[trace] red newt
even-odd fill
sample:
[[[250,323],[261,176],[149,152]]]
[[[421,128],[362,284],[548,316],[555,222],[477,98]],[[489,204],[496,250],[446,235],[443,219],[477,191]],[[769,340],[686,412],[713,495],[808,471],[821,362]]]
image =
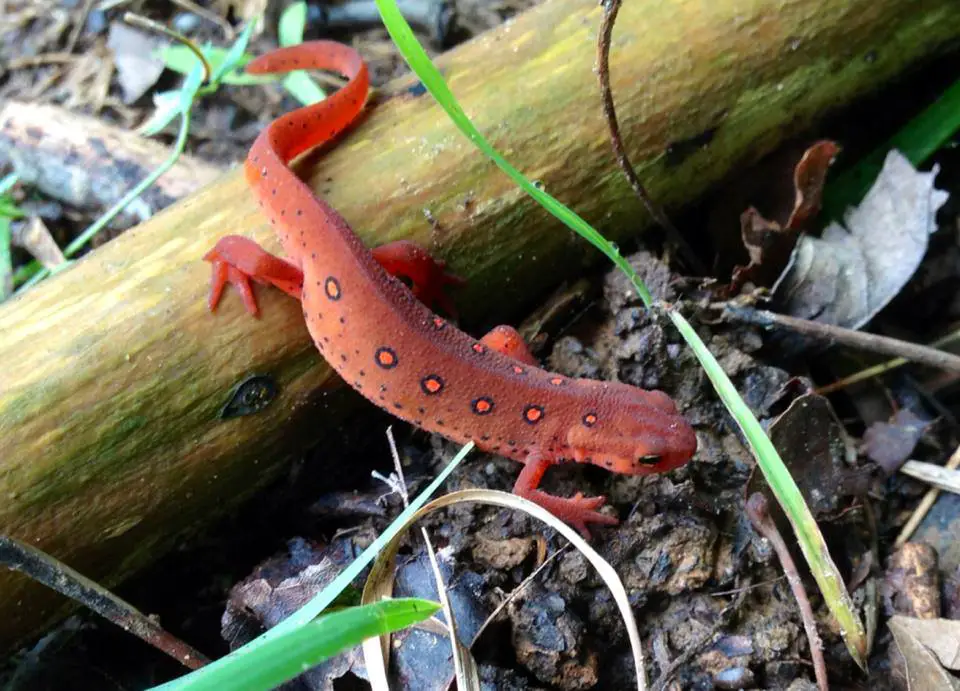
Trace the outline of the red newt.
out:
[[[431,311],[427,305],[447,307],[442,286],[458,281],[411,241],[401,241],[368,250],[342,217],[292,172],[288,164],[297,156],[333,138],[351,124],[364,106],[369,86],[367,67],[355,50],[336,42],[314,41],[273,51],[249,63],[247,71],[255,74],[326,68],[342,74],[350,81],[326,100],[279,117],[258,136],[245,163],[245,175],[290,262],[269,254],[253,241],[236,235],[223,237],[205,257],[213,266],[209,308],[214,310],[226,282],[236,285],[250,314],[259,314],[249,278],[274,285],[300,301],[307,328],[319,352],[346,382],[375,404],[416,426],[462,444],[472,440],[480,450],[501,454],[524,464],[513,491],[538,503],[589,537],[588,524],[617,525],[617,519],[599,512],[604,496],[559,498],[537,489],[548,466],[567,460],[598,465],[617,473],[642,474],[668,471],[690,460],[697,447],[696,435],[666,394],[616,383],[570,378],[541,369],[514,328],[500,326],[478,341]],[[396,276],[410,279],[412,290]]]

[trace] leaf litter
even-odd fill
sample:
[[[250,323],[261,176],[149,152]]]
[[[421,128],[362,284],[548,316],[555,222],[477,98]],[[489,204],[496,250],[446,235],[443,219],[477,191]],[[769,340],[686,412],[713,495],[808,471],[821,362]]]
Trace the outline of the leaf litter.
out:
[[[940,168],[936,166],[929,172],[919,172],[899,151],[891,150],[875,183],[859,206],[848,209],[844,217],[845,226],[833,221],[818,239],[809,235],[801,236],[784,273],[774,286],[774,293],[786,313],[799,317],[855,329],[864,325],[895,297],[915,272],[926,252],[930,235],[937,229],[936,213],[946,203],[949,194],[934,187],[934,180]]]

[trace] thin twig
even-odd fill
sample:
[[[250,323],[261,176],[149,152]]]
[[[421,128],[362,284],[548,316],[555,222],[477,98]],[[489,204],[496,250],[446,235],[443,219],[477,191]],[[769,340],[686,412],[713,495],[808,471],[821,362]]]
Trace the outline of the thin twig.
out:
[[[78,61],[81,57],[65,52],[51,52],[33,56],[16,57],[10,60],[7,64],[7,68],[11,71],[20,69],[38,67],[48,65],[58,65],[74,63]]]
[[[452,649],[452,657],[454,664],[454,678],[463,679],[463,661],[458,650],[459,642],[458,632],[447,590],[432,541],[426,528],[421,526],[420,530],[427,550],[436,583],[438,596],[447,621],[445,622]],[[405,507],[409,507],[409,499],[404,475],[398,451],[392,431],[392,426],[388,426],[386,433],[397,479],[396,488],[400,495]]]
[[[677,247],[692,270],[705,276],[706,270],[692,249],[669,219],[664,210],[650,197],[638,177],[628,156],[622,141],[610,83],[609,56],[612,32],[622,0],[601,0],[604,11],[598,38],[597,51],[598,76],[601,92],[604,115],[607,121],[613,151],[617,162],[635,193],[652,217],[666,231],[669,241]]]
[[[212,72],[212,68],[201,50],[195,43],[185,36],[171,29],[160,23],[143,16],[130,12],[124,14],[123,19],[126,23],[164,35],[175,40],[186,47],[195,55],[202,65],[204,73],[203,78],[203,83],[209,82]]]
[[[924,496],[897,537],[893,548],[898,549],[904,545],[911,537],[917,528],[936,501],[940,493],[939,489],[931,488]],[[960,467],[960,446],[954,452],[944,467],[954,470]]]
[[[808,640],[819,691],[828,691],[829,687],[821,640],[818,634],[812,608],[789,550],[773,521],[769,513],[766,496],[758,492],[750,496],[746,503],[746,512],[757,532],[770,542],[780,561],[798,605]]]
[[[667,666],[663,670],[658,680],[653,685],[650,691],[663,691],[676,672],[690,661],[695,655],[712,642],[722,629],[728,625],[729,621],[742,605],[748,592],[754,587],[747,583],[737,591],[737,597],[719,613],[715,622],[711,629],[692,645],[688,646],[684,651]]]
[[[907,364],[909,360],[902,358],[895,358],[852,374],[828,385],[816,389],[815,393],[825,395],[836,391],[864,380],[879,376],[887,372]],[[929,347],[934,348],[940,348],[960,339],[960,329],[940,338],[932,342]]]
[[[21,572],[48,587],[84,605],[101,616],[177,660],[189,669],[196,670],[210,662],[207,658],[187,644],[163,629],[159,625],[132,606],[73,569],[40,550],[7,536],[0,536],[0,564]]]
[[[75,22],[65,47],[66,53],[73,53],[79,38],[87,22],[90,13],[96,0],[85,0],[81,13]]]
[[[188,11],[219,26],[223,31],[226,39],[231,42],[236,38],[236,32],[226,19],[216,13],[205,8],[197,4],[191,0],[170,0],[175,4]]]
[[[948,371],[960,372],[960,356],[933,348],[893,338],[803,319],[767,311],[725,304],[723,308],[723,318],[729,321],[757,325],[769,328],[779,328],[826,341],[830,341],[857,349],[901,357],[913,362]]]

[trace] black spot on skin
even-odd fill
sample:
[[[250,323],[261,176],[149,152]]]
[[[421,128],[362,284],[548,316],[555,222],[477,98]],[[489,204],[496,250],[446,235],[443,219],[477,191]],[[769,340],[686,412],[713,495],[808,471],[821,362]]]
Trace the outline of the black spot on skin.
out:
[[[398,410],[402,410],[403,409],[403,405],[399,402],[394,402],[393,404],[394,408]]]
[[[419,406],[418,411],[421,415],[425,413],[426,412],[424,407],[420,407]]]
[[[437,419],[435,423],[439,426],[444,426],[444,421],[441,419]]]
[[[345,354],[341,354],[340,357],[342,362],[345,363],[347,362],[347,357]]]
[[[473,413],[479,415],[487,415],[493,412],[495,405],[494,400],[488,396],[482,396],[471,401],[470,407]]]
[[[324,282],[324,287],[325,293],[330,300],[337,301],[342,297],[341,287],[337,278],[333,276],[328,276]]]
[[[364,377],[365,375],[365,370],[361,369],[362,370],[359,370],[358,374],[360,377]]]
[[[524,409],[522,415],[524,422],[530,425],[535,425],[542,421],[545,414],[544,407],[536,404],[529,404]]]
[[[344,325],[346,321],[345,317],[341,316],[339,319],[340,324]]]
[[[399,364],[399,360],[395,351],[387,346],[382,346],[376,350],[374,360],[375,362],[380,368],[389,370],[394,368]]]
[[[437,395],[443,392],[445,384],[442,378],[438,375],[434,374],[430,374],[422,378],[420,382],[420,387],[423,393],[429,396]]]
[[[480,437],[481,441],[488,441],[490,440],[490,436],[485,434],[482,434]]]

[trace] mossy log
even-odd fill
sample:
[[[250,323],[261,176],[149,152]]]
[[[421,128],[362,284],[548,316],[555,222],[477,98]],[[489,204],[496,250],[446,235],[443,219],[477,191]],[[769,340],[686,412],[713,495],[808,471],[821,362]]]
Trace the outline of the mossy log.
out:
[[[199,259],[222,233],[248,234],[271,248],[277,247],[239,173],[233,173],[110,243],[29,293],[0,307],[0,530],[47,551],[92,578],[112,586],[170,549],[184,534],[243,501],[280,471],[291,456],[336,424],[347,407],[319,409],[311,395],[331,376],[307,337],[298,304],[275,291],[260,291],[263,318],[250,319],[232,291],[214,316],[205,309],[210,267]],[[904,3],[899,0],[651,0],[625,3],[613,37],[612,78],[626,145],[653,197],[673,207],[690,200],[730,171],[760,156],[829,111],[901,74],[914,62],[953,45],[960,32],[956,0]],[[445,259],[471,284],[457,295],[468,325],[510,317],[599,255],[532,203],[456,132],[444,114],[409,76],[382,89],[361,124],[327,153],[301,166],[317,193],[326,196],[370,245],[408,236]],[[594,72],[596,35],[602,11],[595,0],[552,0],[439,58],[438,63],[465,110],[509,160],[616,240],[640,231],[649,223],[612,160]],[[0,572],[0,644],[21,640],[65,611],[64,601],[16,574]],[[254,373],[267,374],[278,384],[276,399],[257,414],[225,420],[219,414],[234,385]]]

